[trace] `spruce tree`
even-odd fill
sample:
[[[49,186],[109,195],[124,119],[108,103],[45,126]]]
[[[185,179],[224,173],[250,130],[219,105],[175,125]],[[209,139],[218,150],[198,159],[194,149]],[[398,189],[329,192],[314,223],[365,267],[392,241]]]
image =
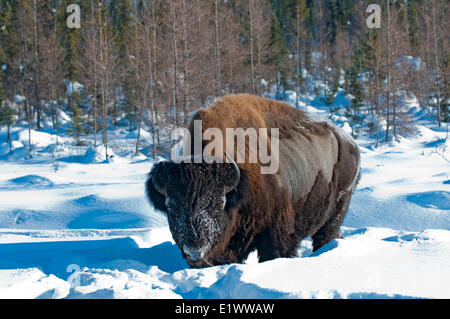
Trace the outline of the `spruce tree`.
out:
[[[123,112],[127,103],[126,99],[128,95],[132,94],[133,84],[133,74],[130,66],[129,49],[132,44],[134,34],[131,22],[131,2],[127,0],[117,0],[110,3],[108,9],[110,18],[111,30],[111,34],[114,44],[117,49],[118,60],[118,64],[120,71],[120,75],[118,79],[119,84],[118,89],[121,90],[125,99],[121,101],[116,101],[117,99],[116,94],[114,94],[114,99],[113,120],[115,121],[117,117],[118,107],[122,107]]]
[[[1,107],[6,98],[6,94],[3,88],[4,74],[4,72],[7,68],[6,59],[6,55],[2,47],[0,47],[0,107]]]
[[[408,11],[407,15],[408,21],[408,33],[410,45],[414,56],[418,55],[420,45],[418,31],[419,33],[418,15],[417,11],[415,7],[414,2],[410,1],[409,1],[407,5],[407,9]]]
[[[272,15],[272,22],[270,39],[269,44],[271,51],[270,57],[268,59],[268,64],[271,64],[275,71],[275,81],[277,90],[276,95],[276,99],[281,99],[284,97],[284,93],[287,88],[288,84],[290,65],[288,57],[288,52],[286,44],[283,38],[282,28],[276,14],[274,12]],[[281,90],[283,90],[283,95],[281,95]]]
[[[17,58],[19,41],[16,31],[14,28],[16,21],[16,10],[18,3],[14,0],[4,0],[0,2],[0,82],[0,106],[2,99],[6,99],[8,94],[13,95],[16,93],[17,65],[15,62]]]
[[[63,0],[61,6],[62,10],[58,14],[57,23],[59,32],[57,33],[61,36],[60,41],[62,46],[63,56],[64,75],[65,79],[72,82],[77,80],[81,72],[80,60],[81,58],[81,51],[83,47],[81,32],[81,29],[77,28],[67,28],[67,19],[69,15],[64,8],[76,1],[70,0]],[[87,8],[83,8],[84,1],[81,1],[81,12],[88,12]],[[69,97],[69,105],[72,104],[70,95]]]
[[[357,131],[354,126],[362,121],[361,111],[364,101],[364,88],[361,82],[360,77],[358,72],[359,68],[357,64],[353,64],[346,72],[346,93],[352,95],[351,104],[347,108],[345,115],[349,119],[349,123],[352,129],[352,135],[357,138]]]
[[[1,101],[1,96],[0,98],[0,126],[6,126],[7,128],[7,141],[9,145],[10,152],[12,155],[12,149],[10,133],[10,128],[14,121],[15,112],[11,107],[6,105],[6,103]]]
[[[73,92],[71,110],[71,127],[66,131],[71,135],[75,137],[77,146],[84,145],[84,143],[80,138],[87,133],[86,125],[83,118],[84,112],[82,105],[80,105],[80,99],[81,97],[79,93]]]

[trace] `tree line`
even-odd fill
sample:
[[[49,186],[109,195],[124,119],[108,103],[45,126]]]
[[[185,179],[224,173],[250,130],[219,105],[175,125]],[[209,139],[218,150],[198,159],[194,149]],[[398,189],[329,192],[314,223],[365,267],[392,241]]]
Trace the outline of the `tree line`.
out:
[[[136,154],[140,147],[140,133],[143,122],[151,128],[153,157],[164,148],[161,138],[173,127],[187,125],[189,113],[223,94],[244,92],[261,95],[271,90],[281,100],[289,89],[296,92],[296,106],[300,107],[299,97],[308,91],[306,72],[323,84],[315,93],[323,98],[324,103],[332,105],[340,88],[353,97],[346,113],[355,127],[363,116],[369,116],[377,141],[394,137],[411,128],[411,116],[399,106],[407,94],[414,94],[422,105],[431,108],[439,124],[449,121],[449,62],[447,22],[448,4],[446,0],[374,1],[324,0],[128,0],[102,1],[48,0],[0,0],[0,123],[9,128],[16,121],[24,121],[39,131],[43,126],[43,118],[50,119],[53,129],[58,132],[60,109],[71,114],[72,126],[70,130],[80,145],[84,134],[92,133],[94,146],[102,144],[108,149],[108,127],[125,123],[133,130],[137,130]],[[369,14],[366,10],[370,3],[377,3],[381,10],[381,28],[368,28],[366,22]],[[66,11],[70,4],[78,4],[81,14],[80,28],[69,28],[67,22],[71,13]],[[419,57],[421,63],[411,63],[405,56]],[[345,84],[340,80],[344,74]]]

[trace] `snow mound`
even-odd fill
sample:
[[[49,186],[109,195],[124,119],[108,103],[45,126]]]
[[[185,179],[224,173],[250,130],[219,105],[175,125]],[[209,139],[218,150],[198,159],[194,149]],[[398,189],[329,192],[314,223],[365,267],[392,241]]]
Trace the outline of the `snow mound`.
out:
[[[5,142],[0,144],[0,156],[2,155],[9,154],[10,150],[9,144]],[[24,144],[18,141],[11,141],[11,148],[13,152],[17,149],[20,148],[24,147]]]
[[[140,131],[140,138],[143,140],[149,140],[151,137],[151,133],[148,132],[142,129]],[[127,134],[125,138],[128,139],[136,139],[138,134],[138,130],[133,130]]]
[[[27,175],[9,180],[9,182],[17,185],[26,186],[52,186],[53,182],[50,180],[48,178],[36,175]]]
[[[36,131],[31,129],[31,141],[34,146],[39,147],[44,147],[54,143],[56,139],[57,138],[53,135],[45,132]],[[29,134],[28,130],[24,129],[19,131],[18,131],[11,134],[13,140],[17,140],[23,144],[28,144],[29,142]]]
[[[0,299],[10,299],[53,298],[57,299],[67,296],[70,289],[70,284],[64,280],[60,279],[53,275],[46,275],[41,271],[36,268],[27,268],[29,269],[7,270],[0,270]]]
[[[84,164],[100,163],[104,163],[123,162],[123,160],[119,156],[115,154],[111,148],[107,148],[107,153],[105,146],[101,145],[100,145],[96,147],[89,147],[86,151],[85,155],[82,157],[81,162],[86,163]],[[106,152],[108,155],[108,159],[107,157],[106,159]]]

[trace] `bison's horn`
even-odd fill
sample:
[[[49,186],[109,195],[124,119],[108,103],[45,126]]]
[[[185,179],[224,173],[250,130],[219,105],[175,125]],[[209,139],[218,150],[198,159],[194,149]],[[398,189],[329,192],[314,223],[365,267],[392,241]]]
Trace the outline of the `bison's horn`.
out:
[[[240,170],[238,166],[231,156],[229,156],[226,152],[225,155],[227,159],[232,165],[236,175],[235,178],[234,183],[231,185],[226,187],[225,189],[225,193],[227,193],[233,190],[238,186],[240,179]]]
[[[155,176],[152,176],[151,180],[154,187],[156,191],[157,191],[161,194],[165,196],[166,196],[166,186],[163,186],[159,185],[159,183],[155,180]]]

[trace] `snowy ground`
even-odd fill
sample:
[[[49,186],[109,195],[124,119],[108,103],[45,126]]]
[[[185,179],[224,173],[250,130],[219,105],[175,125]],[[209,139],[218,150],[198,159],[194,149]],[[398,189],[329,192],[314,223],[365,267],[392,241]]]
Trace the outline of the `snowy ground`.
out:
[[[134,159],[126,152],[117,155],[107,163],[102,163],[101,151],[71,148],[67,139],[59,138],[59,146],[55,146],[55,136],[50,132],[33,132],[37,148],[32,159],[26,159],[27,130],[21,129],[13,130],[14,155],[8,156],[6,144],[0,144],[0,298],[411,298],[450,298],[450,145],[444,130],[429,126],[419,126],[421,136],[390,143],[376,149],[363,137],[358,140],[362,153],[362,178],[352,200],[349,212],[344,222],[343,239],[334,240],[315,253],[311,253],[311,240],[305,240],[299,248],[299,258],[280,259],[258,264],[254,253],[245,264],[220,266],[197,270],[188,267],[173,241],[164,216],[153,210],[145,200],[143,183],[152,163],[144,156]],[[116,133],[116,142],[132,145],[132,136],[125,129]],[[0,131],[0,141],[4,140],[5,129]]]

